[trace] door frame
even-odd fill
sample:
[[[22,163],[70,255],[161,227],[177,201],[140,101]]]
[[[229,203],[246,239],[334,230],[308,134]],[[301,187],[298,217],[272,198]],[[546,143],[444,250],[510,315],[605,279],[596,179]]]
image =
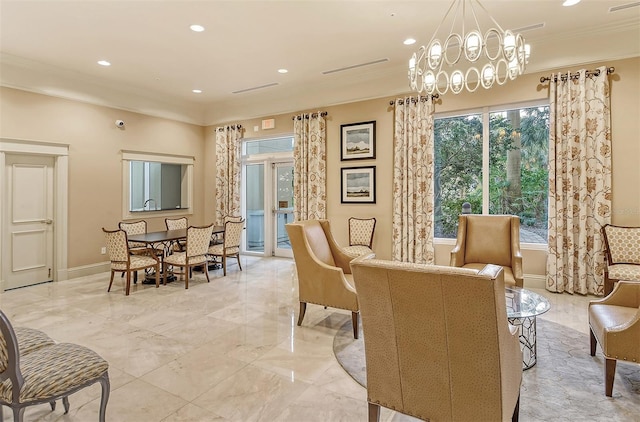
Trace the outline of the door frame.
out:
[[[68,279],[68,270],[67,266],[68,254],[68,159],[69,145],[49,142],[4,138],[0,138],[0,197],[4,198],[6,194],[5,186],[6,182],[6,155],[34,155],[49,156],[54,159],[53,179],[54,189],[54,199],[53,218],[54,222],[53,239],[53,251],[54,261],[53,282]],[[4,291],[6,275],[10,263],[4,262],[4,238],[0,242],[0,293]],[[0,227],[3,233],[7,233],[8,217],[5,213],[3,207],[0,207]]]

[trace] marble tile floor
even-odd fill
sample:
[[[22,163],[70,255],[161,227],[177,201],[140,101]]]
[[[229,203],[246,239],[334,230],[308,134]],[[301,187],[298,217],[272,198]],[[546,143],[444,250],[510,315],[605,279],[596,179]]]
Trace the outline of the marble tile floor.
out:
[[[309,304],[302,328],[296,325],[298,306],[294,264],[291,259],[242,256],[243,272],[231,265],[225,278],[220,270],[210,271],[211,282],[207,284],[204,274],[195,272],[188,291],[181,280],[156,289],[154,285],[135,285],[129,297],[124,295],[124,280],[116,276],[111,293],[107,293],[109,273],[17,289],[0,294],[0,307],[14,324],[43,330],[57,341],[82,344],[98,352],[110,363],[111,393],[107,409],[107,420],[120,422],[189,421],[367,421],[366,390],[354,381],[336,361],[332,349],[334,334],[351,317],[349,312]],[[71,412],[65,416],[61,405],[52,413],[48,405],[31,406],[25,411],[25,421],[97,421],[100,392],[98,384],[70,396]],[[551,300],[551,310],[542,317],[588,334],[586,307],[591,297],[560,295],[536,289]],[[414,420],[383,408],[381,420],[398,422]],[[3,408],[5,420],[13,420],[9,408]]]

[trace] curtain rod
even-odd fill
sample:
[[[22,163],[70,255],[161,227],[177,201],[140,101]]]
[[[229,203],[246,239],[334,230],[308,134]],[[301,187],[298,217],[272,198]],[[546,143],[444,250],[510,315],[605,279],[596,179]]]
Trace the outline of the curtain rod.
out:
[[[295,116],[292,117],[292,120],[302,120],[303,116],[304,116],[305,119],[311,117],[311,118],[315,118],[319,116],[324,117],[328,115],[328,112],[324,111],[326,112],[319,112],[308,114],[303,114]]]
[[[433,100],[439,98],[439,94],[435,94],[431,96],[432,101]],[[428,98],[429,97],[421,96],[419,97],[417,97],[422,101],[426,101]],[[410,97],[412,103],[416,103],[417,102],[417,98],[412,97]],[[399,99],[398,101],[400,105],[404,104],[404,99]],[[389,103],[389,105],[393,105],[395,104],[395,100],[391,100]]]
[[[600,76],[600,69],[586,71],[586,76]],[[576,79],[580,76],[579,71],[575,73],[569,73],[569,77],[572,79]],[[540,77],[540,83],[548,82],[551,81],[551,77]],[[609,67],[605,70],[607,70],[607,74],[611,74],[615,72],[615,67]],[[560,80],[567,81],[567,75],[562,75]],[[558,78],[557,76],[553,76],[553,82],[557,82]]]
[[[216,128],[217,131],[221,132],[225,130],[233,130],[238,129],[238,130],[242,129],[242,125],[238,124],[239,125],[229,125],[221,127]]]

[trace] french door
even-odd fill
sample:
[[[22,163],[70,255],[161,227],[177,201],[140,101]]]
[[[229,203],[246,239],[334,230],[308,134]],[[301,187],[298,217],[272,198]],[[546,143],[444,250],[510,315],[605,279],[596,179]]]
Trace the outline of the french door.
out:
[[[293,257],[288,236],[286,232],[285,224],[293,221],[293,161],[275,161],[271,158],[260,161],[249,162],[244,164],[243,191],[243,206],[246,217],[246,235],[245,252],[269,256]]]

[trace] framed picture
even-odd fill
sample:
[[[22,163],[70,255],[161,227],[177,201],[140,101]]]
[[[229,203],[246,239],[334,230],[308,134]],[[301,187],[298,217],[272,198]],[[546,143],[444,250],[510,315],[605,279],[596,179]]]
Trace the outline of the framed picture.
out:
[[[369,167],[358,167],[342,168],[341,187],[341,203],[376,203],[375,192],[376,188],[375,175],[375,166]]]
[[[375,159],[375,121],[367,122],[341,125],[341,161],[359,159]]]

